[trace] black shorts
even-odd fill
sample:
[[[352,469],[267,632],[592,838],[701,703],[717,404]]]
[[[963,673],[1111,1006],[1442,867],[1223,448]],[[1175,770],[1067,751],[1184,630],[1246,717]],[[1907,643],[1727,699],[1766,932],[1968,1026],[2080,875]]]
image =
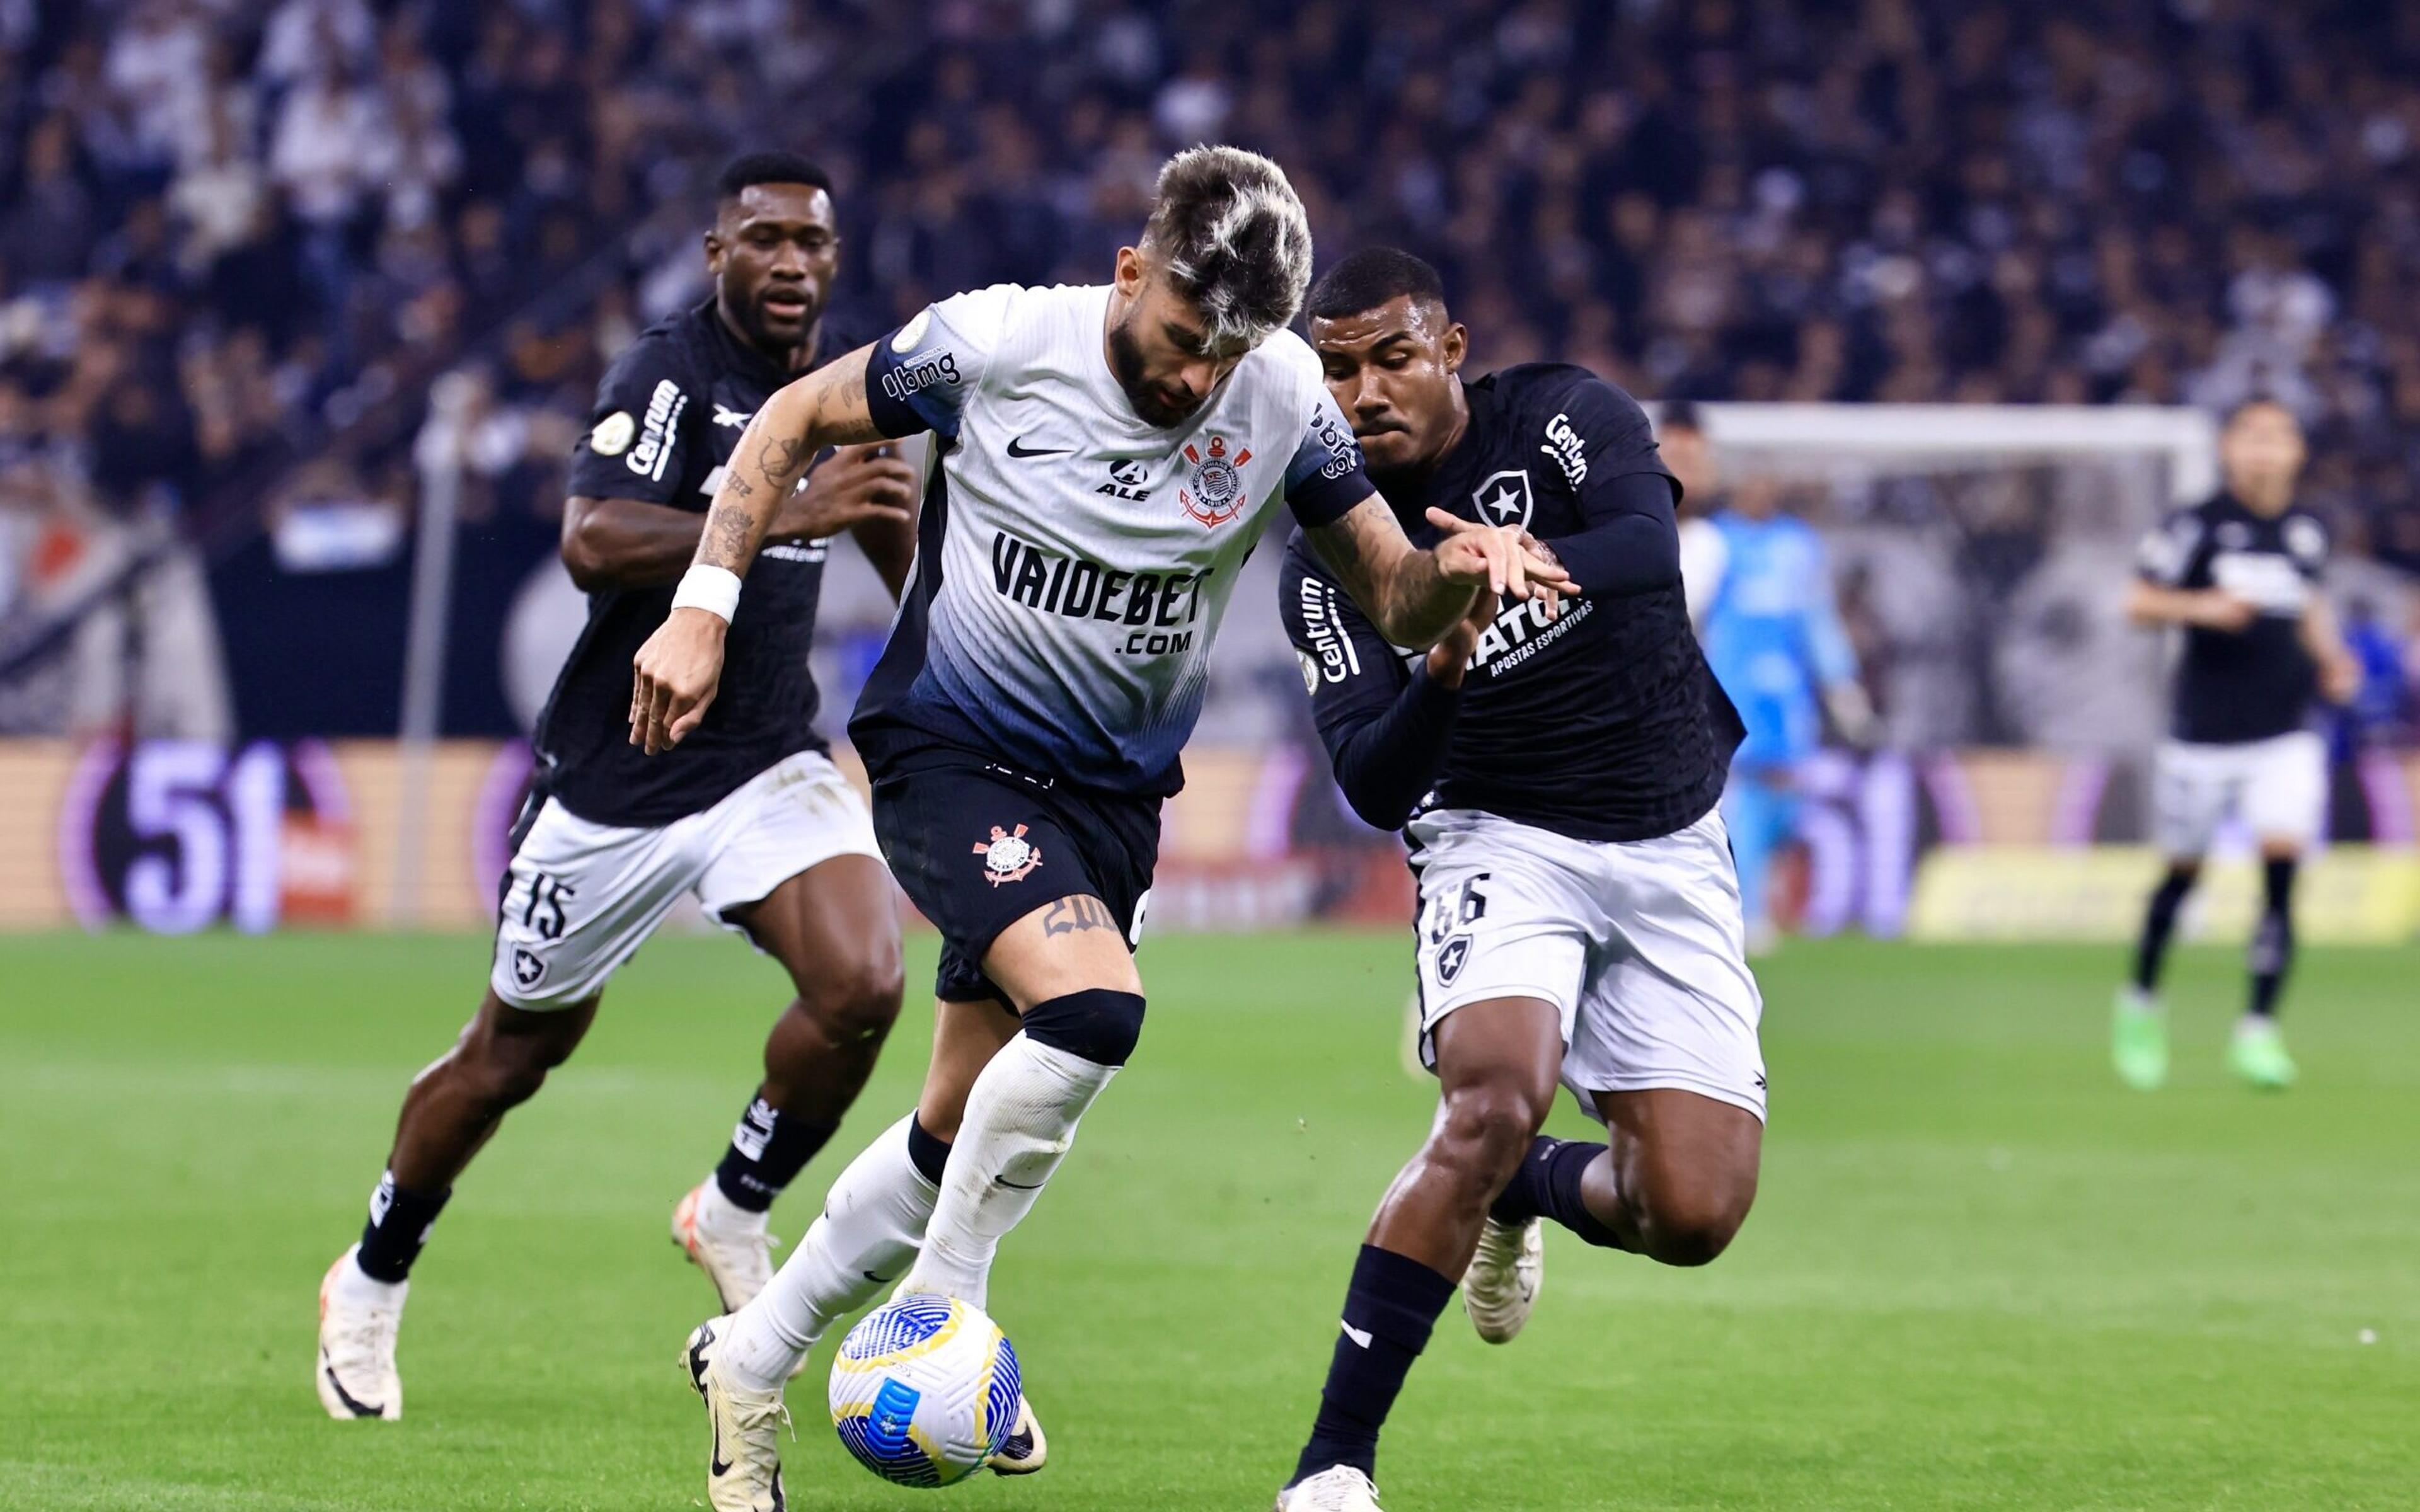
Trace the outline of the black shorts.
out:
[[[872,783],[874,825],[889,866],[900,886],[944,939],[935,995],[946,1001],[1010,1000],[980,965],[996,937],[1026,914],[1063,899],[1089,894],[1107,903],[1132,949],[1139,941],[1140,916],[1152,881],[1158,849],[1161,799],[1083,788],[1017,771],[954,748],[936,747],[903,758]]]

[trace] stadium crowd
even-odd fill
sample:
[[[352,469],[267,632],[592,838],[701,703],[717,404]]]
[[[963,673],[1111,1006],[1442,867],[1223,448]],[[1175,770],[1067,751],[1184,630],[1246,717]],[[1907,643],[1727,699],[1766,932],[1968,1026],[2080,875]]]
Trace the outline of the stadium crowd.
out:
[[[1563,356],[1654,397],[2226,405],[2256,393],[2287,398],[2314,428],[2313,490],[2350,550],[2420,567],[2420,8],[2338,1],[2287,8],[2226,0],[1970,5],[1954,0],[1276,0],[1159,6],[1134,0],[953,0],[930,7],[806,0],[110,0],[29,5],[0,4],[0,621],[67,594],[85,541],[166,518],[222,562],[302,490],[404,510],[413,420],[435,374],[469,364],[485,396],[471,538],[503,517],[543,528],[563,447],[608,356],[651,316],[698,295],[699,189],[721,156],[748,146],[799,146],[834,170],[849,237],[841,315],[852,332],[876,330],[941,292],[997,280],[1095,280],[1139,219],[1156,165],[1171,146],[1220,138],[1272,151],[1291,169],[1327,248],[1396,240],[1438,260],[1485,364]],[[544,528],[501,529],[494,549],[543,553]]]

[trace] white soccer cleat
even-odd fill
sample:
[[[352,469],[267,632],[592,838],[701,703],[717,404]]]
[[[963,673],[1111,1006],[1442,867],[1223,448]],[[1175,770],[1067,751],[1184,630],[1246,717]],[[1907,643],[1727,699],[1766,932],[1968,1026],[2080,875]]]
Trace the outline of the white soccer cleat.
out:
[[[1520,1333],[1533,1310],[1543,1279],[1543,1223],[1535,1217],[1520,1225],[1507,1225],[1492,1217],[1485,1220],[1479,1244],[1462,1283],[1466,1309],[1481,1339],[1492,1344],[1505,1344]]]
[[[731,1382],[715,1367],[718,1343],[730,1328],[732,1319],[726,1315],[709,1319],[693,1330],[678,1362],[707,1409],[712,1431],[706,1500],[715,1512],[786,1512],[780,1465],[780,1434],[791,1422],[780,1392],[753,1392]]]
[[[1023,1475],[1040,1472],[1047,1462],[1047,1441],[1027,1399],[1020,1396],[1016,1422],[1007,1441],[989,1461],[989,1469],[1001,1475]]]
[[[1377,1490],[1371,1478],[1355,1467],[1338,1464],[1280,1491],[1272,1512],[1381,1512]]]
[[[768,1230],[763,1214],[746,1213],[726,1202],[711,1176],[681,1197],[672,1215],[672,1239],[710,1279],[725,1314],[738,1312],[768,1285],[773,1273],[771,1251],[779,1242]]]
[[[402,1392],[396,1364],[396,1339],[409,1281],[388,1285],[361,1274],[355,1262],[358,1244],[345,1251],[324,1275],[319,1293],[319,1323],[316,1385],[322,1405],[333,1418],[397,1420],[402,1414]]]

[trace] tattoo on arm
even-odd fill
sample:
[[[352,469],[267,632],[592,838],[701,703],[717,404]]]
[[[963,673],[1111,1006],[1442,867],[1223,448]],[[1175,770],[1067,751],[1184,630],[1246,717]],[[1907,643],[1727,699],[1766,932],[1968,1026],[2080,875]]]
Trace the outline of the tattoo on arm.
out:
[[[814,455],[824,446],[881,440],[873,423],[864,390],[870,347],[850,353],[780,390],[760,408],[732,455],[740,459],[728,468],[712,504],[694,561],[744,575],[782,499],[788,496]]]
[[[1467,587],[1447,581],[1438,570],[1434,552],[1413,548],[1388,505],[1374,493],[1334,523],[1309,532],[1314,548],[1342,580],[1347,592],[1390,642],[1419,650],[1433,644],[1468,609],[1473,594]]]
[[[1045,936],[1049,936],[1102,929],[1115,931],[1117,927],[1105,903],[1089,894],[1061,899],[1049,905],[1044,919]]]

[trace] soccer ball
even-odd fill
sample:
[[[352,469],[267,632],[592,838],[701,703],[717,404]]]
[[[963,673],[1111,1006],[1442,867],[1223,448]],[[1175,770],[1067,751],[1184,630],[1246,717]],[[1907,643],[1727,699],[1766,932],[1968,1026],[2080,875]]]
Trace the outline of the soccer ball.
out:
[[[1018,1361],[1002,1331],[978,1308],[940,1295],[900,1298],[870,1313],[848,1334],[838,1350],[830,1380],[830,1405],[838,1436],[859,1461],[880,1477],[902,1486],[934,1488],[951,1485],[985,1467],[1015,1428],[1021,1395]]]

